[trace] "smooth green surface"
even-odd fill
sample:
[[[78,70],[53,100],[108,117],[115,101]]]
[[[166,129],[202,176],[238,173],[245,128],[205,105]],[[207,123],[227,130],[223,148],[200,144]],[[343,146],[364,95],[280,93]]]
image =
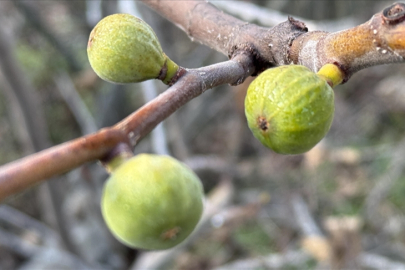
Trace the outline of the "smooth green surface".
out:
[[[161,156],[146,154],[141,154],[130,159],[113,171],[105,185],[101,204],[103,216],[108,226],[117,239],[130,247],[145,249],[165,249],[170,248],[180,243],[193,231],[199,220],[203,209],[203,189],[199,178],[188,168],[180,162],[168,156]]]
[[[260,140],[263,144],[278,153],[287,154],[298,154],[306,152],[316,145],[327,133],[332,123],[334,112],[334,96],[333,89],[321,78],[304,66],[294,65],[282,66],[266,70],[253,81],[249,87],[245,101],[245,112],[249,127],[256,138]],[[264,130],[259,127],[259,118],[266,119],[268,129]]]
[[[87,50],[90,63],[95,72],[103,79],[110,82],[119,83],[128,83],[139,82],[150,79],[157,78],[166,61],[166,57],[154,32],[150,26],[140,19],[128,14],[115,14],[106,17],[99,22],[92,31],[90,35]]]

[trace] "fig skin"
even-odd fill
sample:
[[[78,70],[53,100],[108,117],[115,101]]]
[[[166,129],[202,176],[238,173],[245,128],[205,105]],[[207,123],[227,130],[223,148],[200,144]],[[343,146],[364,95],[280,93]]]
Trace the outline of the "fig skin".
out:
[[[102,213],[107,225],[115,237],[124,244],[134,248],[153,250],[168,249],[178,244],[188,237],[197,225],[203,210],[203,189],[199,178],[188,168],[183,164],[175,159],[168,156],[162,156],[147,154],[142,154],[131,158],[113,170],[112,174],[105,184],[101,204]]]
[[[301,154],[313,148],[326,134],[329,130],[333,120],[334,112],[334,95],[333,90],[322,76],[319,76],[304,66],[296,65],[289,65],[269,69],[260,74],[249,86],[245,100],[245,112],[247,119],[248,125],[254,135],[260,142],[274,151],[281,154]]]
[[[115,83],[132,83],[157,78],[162,75],[161,70],[169,62],[175,66],[168,65],[165,72],[173,72],[171,69],[179,68],[163,52],[156,35],[151,27],[142,20],[129,14],[113,14],[102,19],[94,28],[91,32],[88,43],[87,50],[89,61],[93,69],[99,77],[107,81]],[[165,79],[165,76],[159,79]]]

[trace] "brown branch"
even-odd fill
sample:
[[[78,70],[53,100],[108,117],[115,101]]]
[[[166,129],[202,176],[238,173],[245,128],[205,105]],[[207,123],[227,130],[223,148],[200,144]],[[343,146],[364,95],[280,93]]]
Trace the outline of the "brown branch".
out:
[[[19,160],[9,163],[0,167],[0,201],[11,195],[19,192],[29,187],[55,175],[61,174],[73,169],[87,162],[99,159],[108,154],[118,143],[126,141],[126,135],[119,131],[112,129],[106,129],[92,135],[87,136],[53,147],[47,149]]]
[[[198,96],[207,90],[222,84],[229,83],[234,85],[240,83],[253,72],[254,68],[250,58],[245,55],[239,55],[232,60],[197,69],[188,70],[186,74],[171,87],[152,101],[141,108],[116,125],[115,128],[122,130],[130,136],[131,145],[135,145],[138,141],[151,131],[155,126],[183,105],[192,99]]]
[[[142,0],[143,3],[156,11],[174,23],[189,35],[191,39],[202,43],[210,47],[215,50],[224,54],[231,58],[242,52],[252,56],[255,62],[256,74],[271,66],[289,64],[288,52],[291,42],[298,36],[308,31],[304,24],[291,18],[287,21],[272,28],[266,28],[262,27],[242,21],[224,13],[212,5],[204,1],[174,1]]]
[[[147,5],[173,22],[186,32],[191,38],[231,57],[242,50],[250,54],[257,60],[255,64],[258,72],[267,67],[274,65],[283,65],[292,63],[304,65],[316,72],[324,65],[328,63],[334,63],[341,67],[346,74],[346,81],[354,72],[367,67],[383,64],[404,62],[405,50],[405,11],[405,5],[401,3],[394,4],[383,11],[373,16],[368,22],[350,29],[334,33],[316,31],[305,33],[306,29],[304,24],[293,19],[269,29],[246,23],[223,13],[208,3],[197,1],[175,1],[141,0]]]
[[[310,32],[302,35],[295,40],[291,48],[291,58],[294,63],[304,65],[309,67],[316,71],[326,63],[334,63],[341,67],[345,72],[347,76],[346,80],[354,73],[362,69],[375,65],[404,62],[405,52],[405,13],[405,4],[397,3],[376,14],[368,22],[344,31],[334,33],[320,32]],[[397,19],[391,19],[392,16]]]
[[[225,83],[236,84],[242,81],[252,73],[254,69],[249,57],[241,54],[232,60],[210,66],[188,71],[182,76],[176,84],[113,127],[104,129],[94,134],[83,137],[48,149],[0,167],[0,201],[11,195],[19,192],[52,176],[66,172],[87,162],[103,159],[121,142],[127,143],[134,146],[158,124],[184,104],[211,88]]]

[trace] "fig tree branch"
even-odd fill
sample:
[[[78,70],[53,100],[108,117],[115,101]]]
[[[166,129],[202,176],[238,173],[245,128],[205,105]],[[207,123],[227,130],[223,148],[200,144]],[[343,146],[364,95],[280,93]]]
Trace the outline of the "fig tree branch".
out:
[[[212,5],[204,1],[195,0],[193,1],[176,1],[142,0],[143,3],[156,11],[171,21],[188,34],[191,40],[200,42],[223,54],[231,58],[242,52],[251,56],[253,60],[256,69],[254,75],[272,66],[278,65],[289,64],[288,51],[291,43],[296,37],[308,31],[304,24],[291,18],[287,21],[272,28],[266,28],[245,22],[224,13]]]
[[[405,4],[401,3],[396,3],[373,16],[369,21],[365,23],[347,30],[334,33],[320,32],[310,32],[302,35],[295,40],[291,46],[290,55],[292,61],[296,64],[302,64],[314,70],[318,69],[325,63],[333,63],[337,65],[346,73],[347,79],[356,72],[367,67],[384,64],[397,63],[404,63],[405,51]]]
[[[231,58],[242,50],[251,55],[256,60],[255,65],[258,72],[267,67],[294,63],[306,66],[316,73],[324,64],[333,63],[339,66],[346,73],[346,80],[355,72],[370,66],[393,63],[403,63],[405,55],[405,6],[402,2],[394,4],[374,15],[367,23],[342,31],[332,33],[317,31],[307,32],[304,23],[292,19],[268,29],[244,22],[223,13],[210,4],[202,1],[174,1],[142,0],[144,4],[150,7],[177,25],[187,33],[192,40],[198,41],[226,55]]]
[[[11,195],[19,192],[50,177],[67,172],[87,162],[106,159],[116,146],[122,143],[127,143],[133,147],[156,126],[180,107],[209,89],[227,83],[236,84],[242,81],[254,71],[253,64],[246,55],[240,54],[232,60],[197,69],[185,70],[183,76],[172,87],[111,128],[105,128],[96,133],[56,146],[2,166],[0,168],[0,201]]]

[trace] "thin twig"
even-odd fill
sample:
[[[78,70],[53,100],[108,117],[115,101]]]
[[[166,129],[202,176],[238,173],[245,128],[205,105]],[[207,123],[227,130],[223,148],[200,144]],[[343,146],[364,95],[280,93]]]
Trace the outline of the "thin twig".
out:
[[[25,241],[20,237],[0,228],[0,237],[1,241],[0,245],[10,250],[11,250],[19,255],[27,258],[31,257],[37,253],[40,249],[40,247],[27,241]]]
[[[19,10],[22,11],[29,22],[29,25],[34,27],[37,31],[47,39],[51,45],[55,47],[65,59],[71,71],[76,72],[80,70],[81,66],[73,52],[72,52],[70,47],[66,46],[66,43],[61,40],[50,28],[42,19],[41,17],[35,9],[35,6],[31,5],[34,4],[28,1],[18,0],[14,0],[10,2],[12,2],[16,5]]]
[[[64,100],[70,109],[80,127],[83,134],[88,134],[96,132],[98,129],[94,119],[87,107],[78,93],[71,79],[68,74],[64,73],[60,73],[54,80],[55,83]]]
[[[35,94],[35,90],[20,66],[14,54],[13,46],[11,44],[11,40],[6,38],[6,34],[4,33],[4,29],[0,26],[0,51],[3,51],[0,55],[0,67],[3,74],[14,94],[21,110],[31,142],[34,151],[40,151],[47,148],[51,145],[47,132],[48,130],[46,120],[41,106],[39,97]],[[60,210],[61,206],[61,197],[57,193],[59,190],[59,182],[54,181],[50,181],[40,187],[40,194],[39,198],[42,203],[42,213],[52,225],[56,227],[61,236],[66,247],[73,253],[75,252],[74,248],[68,236],[68,230],[65,226],[62,214]],[[0,194],[3,192],[9,192],[8,188],[18,186],[22,187],[21,183],[13,181],[9,186],[10,180],[7,176],[5,180],[6,184],[0,190]],[[30,172],[26,171],[28,175],[41,168],[36,168]],[[25,188],[29,186],[25,184]]]
[[[310,236],[315,235],[322,236],[322,233],[318,226],[315,222],[312,216],[309,211],[307,204],[306,204],[301,196],[295,193],[292,197],[291,202],[294,212],[297,223],[299,226],[304,236]]]
[[[85,0],[86,4],[86,19],[87,23],[90,27],[94,27],[102,17],[102,7],[101,9],[102,0]]]
[[[0,219],[21,229],[29,231],[34,231],[41,235],[41,239],[50,240],[45,242],[50,242],[54,244],[59,242],[60,239],[56,232],[44,224],[21,212],[5,204],[0,206]]]
[[[360,262],[361,266],[367,269],[389,269],[404,270],[405,268],[405,264],[401,262],[393,261],[392,260],[377,254],[375,254],[363,252],[363,253],[358,256],[359,264]]]
[[[367,218],[373,226],[378,226],[387,221],[379,215],[378,211],[380,203],[386,198],[389,192],[394,185],[400,178],[405,168],[405,159],[403,158],[405,151],[405,139],[398,143],[392,155],[392,159],[388,167],[390,169],[379,177],[375,184],[369,193],[365,201],[365,213]]]
[[[262,256],[257,258],[248,259],[235,261],[231,263],[213,269],[222,270],[245,269],[283,269],[289,266],[303,267],[307,261],[311,259],[305,252],[299,251],[294,251],[290,250],[282,254],[271,254],[266,256]]]
[[[171,87],[152,101],[148,103],[138,110],[116,125],[114,127],[128,134],[130,139],[131,145],[135,145],[142,138],[151,131],[154,127],[187,102],[203,93],[207,90],[219,85],[227,83],[234,84],[240,84],[248,76],[254,72],[253,64],[249,56],[241,54],[237,56],[233,59],[228,61],[197,69],[191,69]]]
[[[197,69],[189,70],[179,80],[176,84],[113,127],[103,129],[98,132],[48,149],[0,167],[0,201],[11,195],[48,178],[71,170],[85,163],[105,158],[117,144],[124,142],[134,146],[158,124],[187,102],[203,93],[207,90],[216,86],[227,83],[236,84],[241,82],[254,71],[253,64],[249,56],[240,54],[232,60]]]
[[[184,163],[188,165],[193,171],[206,170],[210,170],[214,172],[220,173],[224,173],[229,167],[228,161],[227,163],[225,159],[215,156],[192,156],[184,160]]]
[[[41,257],[41,254],[48,253],[52,253],[54,262],[56,264],[61,262],[61,260],[68,262],[77,269],[92,269],[82,261],[76,256],[62,250],[51,247],[43,247],[32,243],[26,240],[21,237],[6,231],[0,228],[0,232],[1,246],[10,250],[23,257],[28,259],[33,258],[37,259]],[[47,259],[47,263],[49,263],[49,255]]]

